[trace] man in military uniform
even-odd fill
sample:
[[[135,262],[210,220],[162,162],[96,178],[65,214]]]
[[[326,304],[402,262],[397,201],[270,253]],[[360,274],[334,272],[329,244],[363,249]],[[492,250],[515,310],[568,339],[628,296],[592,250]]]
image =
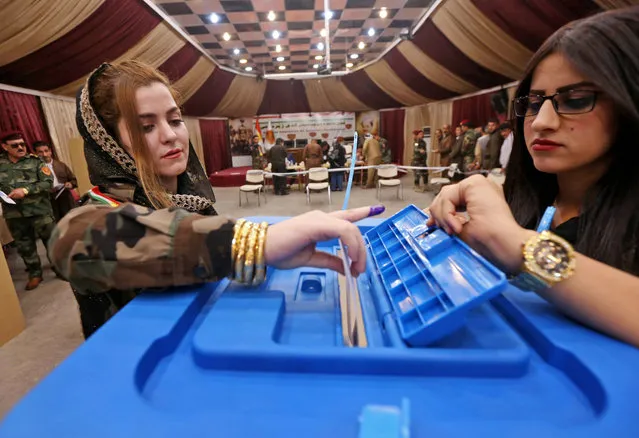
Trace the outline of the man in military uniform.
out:
[[[40,259],[37,252],[36,239],[40,238],[46,247],[54,227],[54,220],[49,195],[53,185],[53,178],[49,168],[38,156],[28,154],[26,144],[21,133],[14,131],[0,134],[1,145],[6,154],[0,157],[0,188],[6,196],[3,200],[3,215],[14,239],[17,248],[27,268],[29,280],[25,287],[26,290],[35,289],[42,281],[42,268]]]
[[[414,138],[412,166],[425,167],[427,166],[427,147],[425,142],[423,139],[424,135],[423,130],[414,130],[413,132]],[[414,170],[414,183],[415,185],[414,190],[420,192],[425,192],[428,182],[428,170]],[[422,179],[424,183],[424,187],[420,185]]]
[[[380,138],[379,142],[380,142],[382,158],[381,161],[382,164],[391,164],[392,162],[392,153],[387,139],[383,138]]]

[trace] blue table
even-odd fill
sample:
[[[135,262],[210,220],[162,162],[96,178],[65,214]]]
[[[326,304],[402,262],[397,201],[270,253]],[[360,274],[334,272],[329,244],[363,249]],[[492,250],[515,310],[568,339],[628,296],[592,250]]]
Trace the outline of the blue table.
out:
[[[378,315],[372,295],[371,274],[359,276],[358,283],[369,348],[347,348],[342,343],[336,274],[316,269],[300,269],[292,271],[272,271],[260,290],[248,291],[227,281],[166,292],[147,293],[134,300],[27,395],[0,424],[0,437],[175,437],[210,436],[218,438],[243,437],[340,437],[407,436],[399,434],[384,434],[375,424],[374,406],[411,406],[405,417],[411,437],[628,437],[639,435],[639,410],[635,396],[639,393],[639,350],[573,323],[535,295],[510,288],[500,296],[470,312],[464,328],[426,348],[413,348],[390,341],[397,331],[388,315]],[[364,231],[381,222],[367,219],[359,224]],[[322,290],[306,290],[310,278]],[[321,245],[328,251],[335,251],[335,241]],[[222,289],[225,293],[215,302],[215,298]],[[282,218],[267,218],[271,223]]]

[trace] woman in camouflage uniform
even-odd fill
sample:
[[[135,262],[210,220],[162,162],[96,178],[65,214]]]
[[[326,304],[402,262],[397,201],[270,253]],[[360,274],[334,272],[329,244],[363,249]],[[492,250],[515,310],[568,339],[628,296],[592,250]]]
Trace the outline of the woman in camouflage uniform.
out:
[[[235,221],[215,215],[213,191],[189,142],[188,132],[182,120],[177,97],[166,77],[148,65],[134,61],[125,61],[114,65],[104,64],[94,71],[77,97],[77,124],[85,143],[85,151],[91,182],[97,186],[84,199],[85,205],[68,213],[55,229],[50,242],[51,260],[73,287],[80,309],[84,334],[88,337],[144,288],[160,288],[215,281],[233,274],[232,242]],[[351,268],[355,275],[364,271],[366,251],[358,228],[351,223],[371,214],[379,214],[384,208],[372,207],[334,213],[311,212],[266,228],[263,250],[265,263],[280,269],[308,266],[343,271],[341,258],[315,249],[315,241],[333,238],[344,239],[352,264]]]

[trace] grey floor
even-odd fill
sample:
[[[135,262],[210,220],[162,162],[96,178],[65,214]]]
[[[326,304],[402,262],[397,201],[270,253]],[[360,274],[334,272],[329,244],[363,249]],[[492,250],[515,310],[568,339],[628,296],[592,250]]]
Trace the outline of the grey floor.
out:
[[[45,270],[45,280],[36,290],[24,291],[27,278],[23,262],[13,249],[8,262],[27,322],[27,329],[4,346],[0,347],[0,418],[34,386],[83,342],[76,305],[68,283],[56,279],[50,269]],[[253,216],[291,216],[315,209],[333,211],[341,208],[344,198],[344,192],[332,193],[332,205],[328,205],[326,193],[312,195],[312,202],[310,206],[306,204],[305,195],[292,189],[291,195],[282,197],[267,193],[267,203],[257,207],[256,195],[249,195],[249,203],[238,207],[238,188],[215,188],[218,213],[234,217]],[[386,211],[381,217],[388,217],[410,203],[423,207],[428,206],[433,197],[432,193],[418,193],[413,191],[411,177],[404,177],[404,200],[397,200],[394,189],[386,189],[382,195]],[[349,204],[354,207],[378,204],[375,190],[365,190],[354,186]],[[49,266],[42,246],[40,251],[45,267]]]

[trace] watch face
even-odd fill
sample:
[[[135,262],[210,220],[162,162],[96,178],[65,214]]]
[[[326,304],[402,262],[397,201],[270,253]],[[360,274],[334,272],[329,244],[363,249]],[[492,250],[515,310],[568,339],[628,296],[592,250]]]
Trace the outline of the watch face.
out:
[[[572,273],[575,267],[575,260],[573,250],[569,243],[559,237],[548,232],[543,232],[535,239],[526,244],[524,250],[525,263],[528,270],[545,281],[552,283],[568,278]]]
[[[568,251],[563,246],[556,242],[551,240],[542,240],[535,249],[533,253],[534,260],[539,267],[551,275],[559,275],[569,268],[569,260]]]

